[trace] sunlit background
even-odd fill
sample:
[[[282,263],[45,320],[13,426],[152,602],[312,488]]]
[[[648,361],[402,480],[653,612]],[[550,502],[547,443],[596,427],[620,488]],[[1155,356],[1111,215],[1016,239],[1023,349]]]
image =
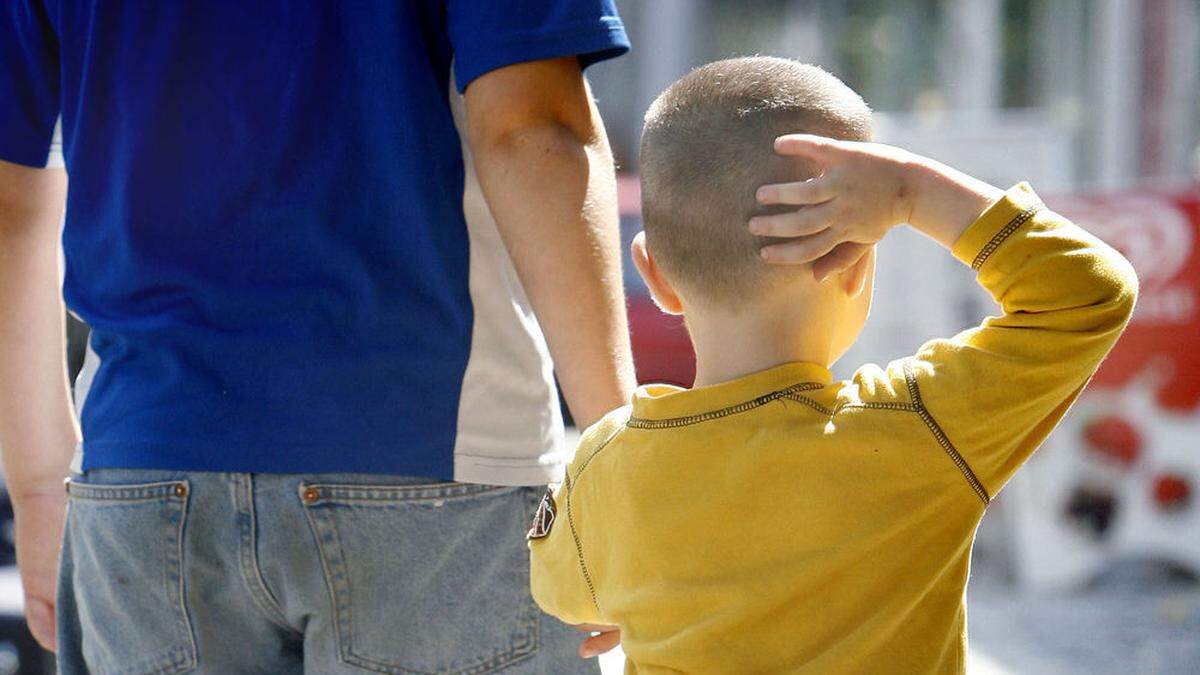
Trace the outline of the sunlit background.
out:
[[[643,111],[661,89],[696,65],[725,57],[761,53],[795,58],[824,66],[862,94],[877,113],[877,139],[922,152],[1004,187],[1028,179],[1049,204],[1121,249],[1138,269],[1143,291],[1133,325],[1080,402],[1034,459],[993,505],[979,533],[969,594],[971,673],[1198,673],[1200,667],[1200,513],[1200,313],[1200,2],[1189,0],[617,0],[636,48],[628,56],[592,69],[590,76],[621,167],[622,225],[626,243],[639,228],[636,155]],[[875,307],[860,344],[834,368],[843,377],[863,362],[884,362],[907,355],[928,338],[953,334],[995,310],[991,300],[974,286],[971,274],[932,243],[909,231],[897,230],[881,246]],[[656,312],[627,259],[626,278],[639,378],[688,384],[693,373],[690,349],[682,326]],[[604,658],[605,673],[621,672],[620,655]]]

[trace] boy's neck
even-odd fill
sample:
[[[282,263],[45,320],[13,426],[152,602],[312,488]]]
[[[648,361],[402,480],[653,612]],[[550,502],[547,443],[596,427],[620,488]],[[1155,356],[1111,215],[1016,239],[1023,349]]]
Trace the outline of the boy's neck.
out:
[[[789,362],[806,362],[828,367],[831,362],[832,327],[829,322],[812,322],[810,313],[799,311],[794,307],[762,308],[741,312],[709,311],[688,313],[685,317],[696,354],[696,387],[722,383]]]

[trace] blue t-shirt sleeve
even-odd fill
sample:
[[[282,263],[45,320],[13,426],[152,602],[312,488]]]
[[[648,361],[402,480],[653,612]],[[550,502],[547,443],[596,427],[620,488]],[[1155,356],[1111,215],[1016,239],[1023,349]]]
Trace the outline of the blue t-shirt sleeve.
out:
[[[46,165],[55,125],[60,110],[60,86],[58,41],[50,21],[40,0],[4,0],[0,5],[0,160],[39,168]]]
[[[582,67],[627,52],[630,44],[613,0],[448,0],[448,29],[455,56],[455,79],[460,93],[476,78],[498,68],[522,62],[577,55]]]

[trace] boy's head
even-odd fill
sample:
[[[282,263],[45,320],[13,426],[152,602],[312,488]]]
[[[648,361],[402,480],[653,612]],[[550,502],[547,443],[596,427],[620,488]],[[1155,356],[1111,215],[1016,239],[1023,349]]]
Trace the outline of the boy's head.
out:
[[[761,247],[775,240],[750,234],[747,223],[752,216],[782,210],[763,207],[756,201],[756,189],[765,184],[803,180],[815,176],[819,169],[802,159],[776,155],[773,141],[782,134],[805,133],[861,142],[871,138],[871,112],[860,96],[835,77],[818,67],[774,57],[747,57],[718,61],[698,68],[669,86],[653,103],[646,114],[640,154],[643,217],[645,232],[644,249],[634,251],[635,260],[649,283],[664,310],[678,311],[655,286],[663,282],[691,316],[699,309],[743,313],[782,294],[809,297],[808,309],[846,318],[855,327],[837,332],[852,334],[838,353],[850,345],[865,319],[870,293],[863,291],[862,275],[870,276],[873,256],[858,265],[859,284],[840,284],[848,290],[839,293],[839,278],[831,278],[820,284],[812,279],[811,266],[770,266],[759,257]]]

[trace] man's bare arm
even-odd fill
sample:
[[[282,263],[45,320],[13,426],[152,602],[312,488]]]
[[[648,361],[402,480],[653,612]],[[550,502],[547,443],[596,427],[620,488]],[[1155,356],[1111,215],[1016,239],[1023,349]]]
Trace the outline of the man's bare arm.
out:
[[[58,239],[66,192],[66,176],[62,170],[40,170],[0,162],[0,453],[15,512],[17,552],[26,598],[26,615],[34,635],[46,647],[54,646],[54,605],[58,556],[66,498],[61,484],[80,435],[70,400],[66,372],[63,304],[61,300]]]
[[[575,57],[518,64],[494,71],[473,81],[465,92],[469,135],[480,183],[499,230],[548,341],[567,403],[581,429],[599,419],[604,413],[628,402],[634,383],[620,267],[619,228],[613,163],[604,128]]]

